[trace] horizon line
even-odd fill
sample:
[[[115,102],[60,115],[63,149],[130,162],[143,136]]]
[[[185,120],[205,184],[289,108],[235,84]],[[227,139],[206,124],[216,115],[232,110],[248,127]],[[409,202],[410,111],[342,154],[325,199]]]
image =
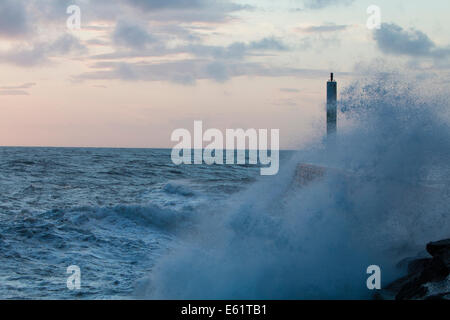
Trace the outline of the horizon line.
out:
[[[0,145],[0,149],[11,148],[21,148],[25,149],[38,148],[42,149],[46,148],[51,149],[111,149],[140,150],[151,150],[149,149],[158,150],[171,150],[175,148],[163,147],[107,147],[85,146],[19,146],[21,145],[15,146],[8,146]],[[299,151],[302,149],[279,149],[279,151]],[[224,148],[223,151],[231,150],[236,151],[243,150],[241,149],[228,149]],[[259,149],[244,149],[244,151],[259,151]],[[191,148],[191,150],[196,150],[198,149]],[[267,150],[269,151],[272,149],[268,148]],[[204,147],[202,150],[206,150]],[[178,149],[181,150],[183,149]]]

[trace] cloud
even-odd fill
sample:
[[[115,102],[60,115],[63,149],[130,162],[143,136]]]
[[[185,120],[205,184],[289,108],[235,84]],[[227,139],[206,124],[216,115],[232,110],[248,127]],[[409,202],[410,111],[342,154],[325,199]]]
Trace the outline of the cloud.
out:
[[[248,46],[249,51],[250,50],[266,50],[279,51],[283,51],[288,50],[288,47],[279,40],[278,40],[273,37],[267,38],[267,37],[257,41],[251,42]]]
[[[291,93],[296,93],[300,92],[300,90],[293,88],[280,88],[281,93],[282,92]]]
[[[192,22],[196,21],[211,22],[221,22],[227,19],[231,13],[252,8],[251,6],[238,4],[227,0],[122,0],[123,3],[127,5],[138,9],[143,12],[151,15],[155,19],[165,21],[175,21]]]
[[[203,10],[220,9],[226,12],[235,11],[251,8],[249,6],[245,5],[238,4],[228,0],[122,0],[127,4],[137,7],[146,11],[151,11],[167,9],[186,10],[186,9],[197,10]]]
[[[36,83],[32,82],[34,83],[25,83],[20,85],[14,86],[2,86],[1,85],[0,90],[11,90],[24,89],[28,89],[36,85]]]
[[[65,55],[70,53],[74,53],[81,54],[87,52],[87,48],[82,44],[79,39],[74,36],[70,34],[65,34],[61,36],[47,47],[46,52],[49,56],[61,55]]]
[[[260,40],[247,43],[241,42],[235,42],[227,46],[209,46],[196,44],[188,46],[185,48],[180,48],[181,51],[191,53],[199,57],[212,57],[216,59],[241,59],[248,55],[252,55],[268,51],[285,51],[289,48],[282,42],[272,37],[264,38]]]
[[[330,74],[328,70],[303,69],[282,67],[283,68],[271,67],[260,63],[237,61],[212,61],[208,59],[192,59],[179,61],[156,63],[147,63],[143,62],[133,63],[104,61],[96,63],[93,67],[97,70],[76,76],[74,80],[82,81],[85,80],[114,80],[137,81],[166,81],[181,84],[189,85],[193,84],[198,80],[211,79],[219,82],[223,82],[231,78],[241,76],[253,76],[276,77],[285,76],[322,77],[326,77]]]
[[[1,86],[0,87],[0,95],[3,96],[20,96],[29,95],[29,93],[24,89],[29,89],[35,86],[37,84],[33,82],[28,82],[30,83],[24,83],[19,85]]]
[[[165,43],[155,37],[148,41],[145,47],[140,47],[139,43],[134,43],[139,38],[147,38],[139,32],[139,36],[132,37],[128,40],[123,40],[121,47],[115,52],[91,56],[91,59],[98,60],[111,60],[133,58],[156,57],[173,54],[189,54],[199,58],[211,58],[215,60],[225,60],[242,59],[248,56],[265,54],[269,52],[276,52],[289,50],[288,46],[281,41],[272,37],[263,38],[259,40],[246,43],[242,42],[235,42],[226,46],[220,46],[204,45],[200,43],[195,43],[168,48]],[[126,32],[122,35],[126,38]],[[126,42],[131,40],[133,43]]]
[[[279,99],[272,102],[273,105],[278,106],[285,107],[283,106],[293,107],[298,106],[298,100],[296,99],[289,98],[287,99]]]
[[[310,27],[297,28],[297,30],[308,33],[316,33],[331,32],[342,31],[348,28],[348,25],[347,25],[346,25],[324,24],[326,25],[308,26]]]
[[[30,44],[19,45],[11,49],[1,52],[0,53],[0,63],[7,63],[22,67],[29,67],[38,65],[48,63],[51,58],[66,55],[73,53],[81,54],[86,52],[87,50],[85,46],[81,44],[77,38],[69,34],[65,34],[54,41],[49,43],[41,42],[29,45]]]
[[[218,82],[224,82],[228,80],[232,75],[231,73],[230,66],[227,64],[220,62],[216,61],[211,63],[206,66],[206,72],[209,77],[217,81]]]
[[[0,53],[0,63],[5,63],[14,65],[22,67],[29,67],[38,65],[47,62],[47,58],[45,54],[45,48],[41,45],[29,46],[25,46],[21,45]]]
[[[29,25],[27,21],[27,15],[26,8],[24,7],[22,2],[15,0],[0,0],[0,36],[8,37],[12,38],[13,37],[23,36],[29,33]]]
[[[29,93],[23,90],[0,90],[0,96],[22,96],[29,95]]]
[[[86,28],[90,23],[101,21],[109,23],[119,21],[127,17],[148,22],[152,21],[162,23],[167,25],[177,23],[203,22],[212,23],[222,23],[230,20],[233,13],[252,8],[248,5],[237,4],[229,0],[120,0],[116,1],[100,0],[0,0],[0,36],[14,37],[31,34],[31,30],[40,25],[53,26],[65,26],[67,15],[66,10],[69,5],[79,5],[82,10],[82,23]]]
[[[242,75],[259,75],[270,76],[296,73],[295,69],[271,67],[270,60],[262,61],[263,56],[271,57],[293,49],[278,38],[269,35],[253,41],[217,42],[224,35],[222,25],[232,20],[236,12],[252,8],[229,0],[119,0],[114,2],[105,0],[15,0],[6,0],[2,3],[17,3],[17,7],[22,9],[25,25],[32,29],[36,28],[39,32],[21,42],[9,42],[10,47],[0,48],[0,62],[23,67],[39,66],[73,54],[82,55],[87,53],[87,46],[92,46],[97,55],[82,57],[92,71],[74,78],[82,79],[115,79],[129,81],[166,81],[185,84],[192,84],[201,79],[210,79],[220,82]],[[66,33],[65,22],[67,15],[65,10],[68,4],[79,4],[82,9],[82,26],[87,32],[82,33],[86,36],[83,43],[70,33]],[[331,32],[331,29],[340,30],[343,26],[321,26],[316,29],[312,26],[308,31],[317,33],[317,37],[322,36],[321,32]],[[56,38],[49,41],[49,34]],[[259,63],[252,62],[255,56]],[[26,24],[27,16],[31,26]]]
[[[140,29],[135,36],[130,37],[131,44],[123,42],[127,50],[120,50],[113,53],[92,56],[91,60],[98,60],[90,67],[95,70],[75,78],[79,80],[98,79],[115,79],[129,81],[167,81],[182,84],[190,85],[201,79],[211,79],[221,83],[233,77],[248,74],[255,74],[261,71],[260,65],[244,62],[245,58],[249,56],[265,54],[269,52],[285,51],[289,48],[281,41],[273,37],[268,37],[246,43],[242,42],[235,42],[227,46],[213,46],[196,43],[169,48],[163,43],[153,37],[145,48],[141,48],[133,41],[143,38],[141,42],[147,39],[147,33]],[[143,58],[168,55],[189,54],[191,58],[185,58],[181,60],[170,62],[148,62],[132,63],[126,62],[131,58]],[[132,27],[132,32],[119,33],[124,36],[134,34],[136,28]],[[128,30],[129,26],[123,29]],[[116,62],[112,60],[121,60]]]
[[[177,9],[190,9],[201,8],[207,5],[207,1],[201,0],[125,0],[125,2],[136,6],[146,10],[170,9],[176,8]]]
[[[145,48],[148,44],[156,42],[156,39],[147,32],[144,27],[135,24],[131,24],[127,22],[121,21],[116,25],[112,38],[117,45],[134,49],[140,49]]]
[[[393,23],[389,24],[383,23],[380,29],[376,30],[374,33],[374,39],[382,52],[393,55],[405,55],[415,57],[446,57],[450,55],[450,49],[438,47],[426,34],[421,31],[414,29],[406,30],[399,26]]]
[[[353,0],[305,0],[304,2],[305,8],[310,9],[321,9],[332,6],[342,5],[346,6],[350,5],[355,1]]]

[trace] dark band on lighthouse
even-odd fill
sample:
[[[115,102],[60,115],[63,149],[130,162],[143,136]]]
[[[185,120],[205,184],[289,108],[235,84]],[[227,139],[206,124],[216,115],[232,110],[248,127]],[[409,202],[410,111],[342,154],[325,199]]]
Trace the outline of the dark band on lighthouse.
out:
[[[331,73],[330,79],[327,83],[327,136],[329,137],[335,135],[337,130],[337,84],[334,79],[334,75],[335,74]]]

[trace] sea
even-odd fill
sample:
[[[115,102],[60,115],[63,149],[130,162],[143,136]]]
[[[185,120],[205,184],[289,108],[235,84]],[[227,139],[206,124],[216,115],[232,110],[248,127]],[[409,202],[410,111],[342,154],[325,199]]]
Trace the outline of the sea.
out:
[[[5,147],[0,149],[0,299],[70,299],[74,298],[97,299],[122,299],[133,298],[137,282],[149,273],[158,257],[168,251],[186,222],[199,210],[212,202],[226,201],[229,196],[249,187],[259,176],[259,167],[249,165],[173,165],[170,149],[25,148]],[[81,290],[67,290],[68,266],[79,266],[81,273]]]

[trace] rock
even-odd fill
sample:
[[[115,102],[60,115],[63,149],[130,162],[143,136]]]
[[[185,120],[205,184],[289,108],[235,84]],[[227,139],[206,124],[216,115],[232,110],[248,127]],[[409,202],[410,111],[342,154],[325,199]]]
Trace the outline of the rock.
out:
[[[449,268],[450,264],[450,239],[440,241],[436,242],[432,242],[427,245],[427,250],[432,256],[436,258],[440,258]]]
[[[450,239],[429,243],[426,247],[428,252],[433,258],[404,259],[397,265],[403,269],[407,264],[407,275],[393,282],[387,286],[377,298],[383,297],[388,299],[393,298],[397,300],[428,299],[450,299]]]
[[[450,300],[450,292],[446,292],[441,294],[433,295],[426,297],[425,300]]]
[[[412,275],[420,272],[423,270],[431,263],[432,259],[430,258],[424,258],[422,259],[416,259],[409,262],[407,267],[408,275]]]
[[[434,257],[433,259],[424,265],[423,269],[420,274],[419,279],[421,283],[433,282],[437,282],[446,279],[449,274],[449,269],[447,265],[443,261],[440,257]]]
[[[450,239],[448,239],[444,240],[435,242],[428,243],[426,248],[429,253],[434,257],[434,256],[441,255],[446,252],[449,252],[450,250]]]
[[[420,299],[424,297],[425,297],[428,292],[428,289],[416,281],[411,281],[413,282],[406,283],[401,289],[394,299],[399,300],[407,300]]]
[[[375,299],[380,300],[394,300],[403,287],[411,280],[409,275],[399,279],[391,283],[382,290],[376,294]]]

